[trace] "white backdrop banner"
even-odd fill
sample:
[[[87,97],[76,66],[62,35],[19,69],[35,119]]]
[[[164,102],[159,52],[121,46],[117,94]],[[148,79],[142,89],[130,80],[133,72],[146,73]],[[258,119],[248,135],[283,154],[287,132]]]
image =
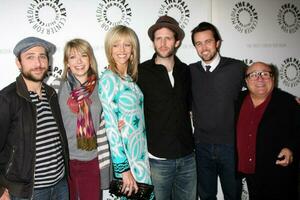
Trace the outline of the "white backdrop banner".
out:
[[[0,10],[0,25],[1,29],[0,48],[0,70],[6,73],[0,73],[0,88],[2,88],[14,80],[19,73],[15,64],[15,58],[12,51],[16,43],[24,37],[35,36],[51,41],[57,46],[57,50],[53,58],[53,63],[49,72],[50,77],[57,77],[61,75],[63,67],[63,48],[66,42],[74,38],[81,38],[89,41],[94,50],[100,72],[107,64],[104,49],[104,38],[107,31],[112,27],[118,24],[127,25],[134,29],[139,37],[141,53],[141,61],[151,58],[154,52],[152,44],[147,33],[148,28],[155,23],[159,16],[167,14],[179,21],[180,25],[185,31],[186,35],[180,48],[177,53],[180,58],[186,63],[190,63],[198,58],[191,42],[190,36],[190,32],[192,28],[202,21],[211,21],[211,0],[154,0],[150,1],[142,0],[91,0],[87,1],[75,0],[31,0],[21,1],[0,0],[1,5]]]
[[[212,22],[218,27],[223,40],[221,51],[222,55],[239,58],[248,64],[254,61],[263,61],[274,64],[278,68],[279,74],[279,79],[278,86],[282,89],[297,96],[300,96],[300,19],[300,0],[251,0],[247,1],[243,0],[213,0],[212,7]]]

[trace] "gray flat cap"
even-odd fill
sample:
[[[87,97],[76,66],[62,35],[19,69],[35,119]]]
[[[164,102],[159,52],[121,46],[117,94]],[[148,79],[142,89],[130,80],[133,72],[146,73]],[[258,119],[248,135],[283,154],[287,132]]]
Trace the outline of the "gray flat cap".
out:
[[[35,37],[27,37],[18,42],[13,50],[13,52],[17,58],[21,53],[26,51],[33,47],[37,46],[41,46],[45,48],[48,55],[53,55],[56,49],[55,45],[45,40]]]

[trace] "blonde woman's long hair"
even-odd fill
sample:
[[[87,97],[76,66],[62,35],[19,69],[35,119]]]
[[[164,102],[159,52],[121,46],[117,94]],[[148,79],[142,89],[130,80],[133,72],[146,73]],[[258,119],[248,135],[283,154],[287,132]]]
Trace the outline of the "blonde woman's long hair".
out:
[[[126,26],[120,25],[118,25],[114,27],[108,32],[107,32],[105,40],[105,51],[110,69],[112,71],[122,77],[112,56],[112,48],[115,42],[116,42],[121,39],[119,38],[124,38],[128,39],[128,40],[132,46],[132,53],[130,57],[128,66],[127,70],[127,74],[135,81],[137,80],[137,71],[139,60],[139,45],[137,36],[135,32],[130,28]]]
[[[64,60],[63,58],[64,64],[64,68],[62,76],[62,78],[66,80],[67,76],[68,66],[67,67],[68,62],[68,58],[70,55],[72,51],[76,50],[82,54],[85,53],[88,55],[90,62],[90,67],[88,73],[89,76],[93,74],[97,76],[95,77],[98,77],[98,72],[96,58],[95,58],[93,50],[90,44],[85,40],[77,38],[76,38],[67,42],[64,48]]]

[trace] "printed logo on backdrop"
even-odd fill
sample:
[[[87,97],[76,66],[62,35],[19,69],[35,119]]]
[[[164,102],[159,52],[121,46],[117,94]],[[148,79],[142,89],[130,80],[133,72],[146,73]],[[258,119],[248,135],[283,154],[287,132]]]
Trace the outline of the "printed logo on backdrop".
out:
[[[188,25],[190,18],[190,12],[188,4],[183,0],[165,0],[163,4],[161,4],[161,6],[159,10],[159,16],[168,15],[174,17],[178,22],[180,27],[183,29]]]
[[[285,32],[291,34],[295,33],[300,27],[300,12],[296,5],[289,3],[285,3],[287,4],[282,5],[280,9],[279,10],[277,17],[278,23],[281,29]]]
[[[253,62],[253,60],[252,59],[248,59],[246,58],[242,60],[247,66],[250,66]]]
[[[242,181],[242,189],[241,200],[249,200],[249,193],[248,190],[249,192],[248,188],[247,183],[245,178],[243,178]]]
[[[100,23],[100,26],[103,30],[107,31],[112,27],[116,26],[117,25],[124,25],[128,26],[130,23],[132,19],[132,10],[127,1],[125,0],[101,0],[97,7],[96,14],[97,21]]]
[[[32,0],[28,7],[27,12],[27,18],[29,22],[29,23],[36,32],[43,34],[48,34],[46,35],[54,34],[59,31],[63,28],[66,22],[67,16],[66,10],[61,0]]]
[[[44,81],[46,83],[51,86],[52,86],[57,92],[60,86],[60,82],[57,80],[62,77],[63,70],[56,66],[54,67],[50,65],[48,69],[47,75]]]
[[[236,3],[233,8],[231,14],[231,21],[233,25],[233,26],[237,31],[241,33],[248,34],[254,31],[255,30],[258,23],[258,15],[256,10],[254,6],[248,2],[241,1],[241,2]]]
[[[62,76],[63,70],[56,66],[55,67],[49,66],[47,74],[47,77],[53,76],[55,78],[60,78]]]
[[[279,73],[280,80],[281,80],[283,84],[287,87],[296,87],[300,82],[300,60],[296,58],[291,57],[286,59],[285,59],[281,65],[281,67]]]
[[[253,64],[254,61],[251,59],[246,58],[242,60],[247,66],[251,66],[249,65]],[[248,196],[248,190],[245,190],[244,188],[244,184],[243,186],[242,197],[244,196]],[[247,87],[245,86],[243,86],[242,91],[247,90]],[[242,198],[243,199],[241,200],[246,200],[247,199],[248,200],[248,198],[244,198],[246,197]],[[247,183],[245,182],[242,183],[245,184]]]

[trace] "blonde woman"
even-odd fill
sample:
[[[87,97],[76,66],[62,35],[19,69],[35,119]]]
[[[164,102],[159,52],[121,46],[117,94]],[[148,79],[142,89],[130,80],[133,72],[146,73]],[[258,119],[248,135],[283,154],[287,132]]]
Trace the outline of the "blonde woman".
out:
[[[109,182],[108,171],[109,173],[109,156],[105,157],[106,161],[100,163],[101,170],[99,167],[99,162],[98,158],[96,134],[99,128],[101,121],[102,106],[97,92],[98,88],[98,80],[97,65],[91,45],[86,41],[82,39],[74,39],[67,42],[64,49],[64,70],[61,85],[59,92],[59,103],[61,108],[63,120],[67,135],[68,144],[70,155],[70,175],[68,182],[71,200],[97,200],[102,199],[100,188],[104,189],[108,188]],[[100,147],[108,153],[108,144],[103,141]]]
[[[112,158],[114,174],[116,178],[123,178],[123,183],[122,192],[128,196],[138,191],[137,182],[151,184],[146,137],[143,110],[143,95],[136,83],[137,77],[137,68],[139,56],[137,51],[139,50],[137,37],[134,31],[130,28],[125,26],[120,25],[111,29],[107,34],[105,41],[105,48],[107,59],[109,63],[109,68],[101,75],[99,86],[99,94],[103,107],[104,115],[106,122],[106,129],[110,147]],[[119,130],[118,125],[121,120],[124,124]]]

